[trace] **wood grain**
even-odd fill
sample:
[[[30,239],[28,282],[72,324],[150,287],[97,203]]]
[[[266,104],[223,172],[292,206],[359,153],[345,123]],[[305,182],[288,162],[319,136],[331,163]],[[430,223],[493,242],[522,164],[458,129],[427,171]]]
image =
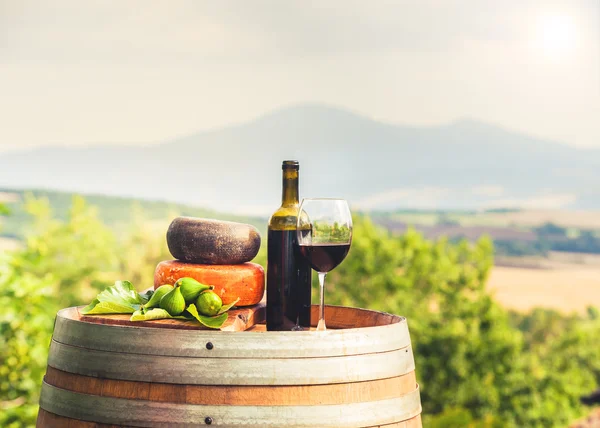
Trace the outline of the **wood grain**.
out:
[[[353,308],[350,311],[346,308],[335,306],[325,305],[325,318],[327,329],[332,330],[341,330],[353,328],[362,328],[380,326],[394,324],[402,322],[405,318],[382,312]],[[312,305],[311,310],[311,331],[315,331],[318,323],[319,315],[319,305]],[[259,332],[267,332],[265,323],[256,323],[247,329],[248,331]]]
[[[408,420],[420,414],[421,410],[418,388],[409,393],[389,399],[345,404],[305,406],[301,405],[281,406],[272,406],[267,403],[259,406],[213,405],[195,405],[97,396],[79,393],[55,387],[43,382],[40,405],[44,410],[70,418],[95,421],[107,424],[121,424],[157,428],[190,427],[197,426],[198,422],[209,416],[215,421],[215,425],[231,428],[253,426],[259,428],[270,426],[284,426],[290,428],[306,428],[317,427],[328,428],[378,426]]]
[[[344,307],[326,306],[326,316],[329,328],[327,332],[297,331],[265,332],[254,331],[264,327],[264,323],[257,325],[255,330],[240,332],[235,334],[223,333],[217,330],[196,330],[140,327],[136,325],[113,328],[115,326],[86,322],[82,322],[76,308],[67,308],[59,311],[56,318],[53,340],[60,343],[83,348],[113,352],[152,355],[167,355],[185,357],[222,358],[297,358],[357,355],[378,353],[407,348],[410,346],[410,337],[406,318],[387,314],[369,315],[373,322],[382,321],[383,325],[372,325],[362,328],[335,329],[339,323],[348,323],[350,319],[359,317],[364,310]],[[209,341],[214,346],[210,351],[206,348]]]
[[[76,392],[109,397],[150,400],[155,401],[207,405],[269,405],[273,406],[294,405],[312,405],[356,403],[366,401],[375,401],[391,398],[411,392],[416,388],[416,380],[414,371],[405,375],[381,380],[338,384],[287,386],[271,386],[183,385],[102,379],[69,373],[54,368],[48,367],[44,381],[51,385]]]
[[[160,320],[148,322],[129,322],[129,315],[82,316],[77,308],[64,309],[58,313],[40,400],[38,427],[113,428],[118,424],[155,427],[194,426],[203,423],[205,416],[214,417],[216,426],[236,427],[240,426],[341,427],[421,428],[419,388],[416,383],[414,361],[406,319],[395,315],[362,309],[326,306],[325,315],[329,330],[325,332],[264,332],[264,303],[258,307],[241,308],[242,314],[226,326],[234,331],[206,330],[192,323],[176,320]],[[311,315],[316,325],[318,307],[314,305]]]
[[[92,422],[87,422],[79,420],[67,418],[50,413],[40,408],[38,416],[38,428],[45,428],[134,428],[123,426],[111,425]],[[392,424],[380,425],[364,428],[422,428],[421,414],[406,421]]]
[[[421,415],[418,415],[408,420],[396,423],[383,425],[379,425],[376,427],[367,427],[370,428],[422,428],[422,422]]]
[[[148,321],[130,321],[131,315],[127,314],[101,315],[83,315],[80,311],[84,306],[77,307],[77,319],[84,322],[103,324],[121,325],[141,327],[164,328],[195,330],[210,330],[194,320],[165,319]],[[228,312],[228,319],[220,329],[222,331],[243,331],[251,327],[257,323],[265,322],[266,312],[266,306],[263,301],[258,304],[248,307],[233,309]]]
[[[60,343],[52,340],[50,345],[48,365],[67,372],[102,378],[136,381],[149,381],[161,383],[207,385],[306,385],[358,382],[382,379],[403,375],[415,370],[412,348],[400,349],[387,352],[345,356],[306,358],[237,358],[185,357],[99,351]]]
[[[48,412],[40,408],[38,413],[37,424],[37,428],[135,428],[125,426],[99,423],[95,422],[91,422],[68,418]]]

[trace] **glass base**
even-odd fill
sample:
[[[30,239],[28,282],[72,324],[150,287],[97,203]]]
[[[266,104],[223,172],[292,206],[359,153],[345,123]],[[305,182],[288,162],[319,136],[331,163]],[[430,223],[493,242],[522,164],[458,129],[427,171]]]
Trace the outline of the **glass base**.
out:
[[[320,319],[317,326],[316,330],[319,331],[325,331],[326,329],[325,321],[324,319]]]

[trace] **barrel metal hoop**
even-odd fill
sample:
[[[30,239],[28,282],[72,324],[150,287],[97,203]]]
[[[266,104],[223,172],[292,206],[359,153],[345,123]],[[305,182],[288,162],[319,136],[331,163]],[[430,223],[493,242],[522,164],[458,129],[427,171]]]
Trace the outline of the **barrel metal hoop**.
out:
[[[93,350],[59,343],[53,340],[50,347],[48,365],[66,372],[95,377],[123,380],[181,384],[226,385],[310,385],[367,381],[400,376],[415,370],[412,348],[380,353],[339,357],[266,359],[232,358],[202,358],[127,354]]]
[[[409,347],[411,343],[406,319],[398,316],[399,322],[380,326],[311,332],[227,332],[203,330],[186,330],[98,324],[72,319],[78,308],[69,308],[59,311],[53,336],[54,341],[64,344],[105,351],[136,354],[216,358],[303,358],[357,355],[391,351]],[[213,349],[208,350],[206,346],[207,342],[213,343]]]
[[[292,428],[321,427],[360,427],[395,423],[410,419],[421,413],[421,407],[418,385],[414,391],[396,398],[376,401],[347,404],[308,406],[222,406],[181,404],[106,397],[84,394],[57,388],[44,382],[41,390],[40,408],[63,417],[102,423],[155,428],[171,427],[184,428],[198,426],[201,422],[210,417],[214,426],[227,427],[253,426],[257,427],[274,426],[284,426]]]

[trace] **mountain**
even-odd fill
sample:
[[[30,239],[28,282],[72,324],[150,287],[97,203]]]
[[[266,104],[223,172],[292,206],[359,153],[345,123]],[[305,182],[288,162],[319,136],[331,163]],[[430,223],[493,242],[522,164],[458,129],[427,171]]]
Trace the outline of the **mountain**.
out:
[[[586,150],[535,138],[472,120],[463,120],[436,127],[410,127],[381,123],[342,109],[318,105],[301,105],[277,110],[250,122],[196,134],[155,145],[141,146],[98,145],[75,148],[47,147],[33,150],[0,154],[0,187],[17,188],[41,188],[137,197],[191,204],[229,212],[266,215],[280,204],[280,162],[284,159],[299,159],[301,167],[301,195],[306,196],[342,196],[361,209],[392,209],[405,207],[470,209],[483,207],[600,208],[600,150]]]

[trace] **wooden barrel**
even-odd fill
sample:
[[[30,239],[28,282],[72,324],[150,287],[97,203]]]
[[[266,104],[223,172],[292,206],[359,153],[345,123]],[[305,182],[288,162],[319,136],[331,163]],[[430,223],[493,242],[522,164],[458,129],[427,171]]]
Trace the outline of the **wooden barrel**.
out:
[[[421,427],[421,406],[408,327],[405,318],[384,313],[354,308],[327,306],[325,316],[329,331],[264,332],[257,325],[252,331],[232,332],[125,326],[82,321],[77,308],[64,309],[58,313],[49,355],[47,372],[42,386],[37,427],[186,427],[208,425],[223,427],[255,426],[310,427]]]

